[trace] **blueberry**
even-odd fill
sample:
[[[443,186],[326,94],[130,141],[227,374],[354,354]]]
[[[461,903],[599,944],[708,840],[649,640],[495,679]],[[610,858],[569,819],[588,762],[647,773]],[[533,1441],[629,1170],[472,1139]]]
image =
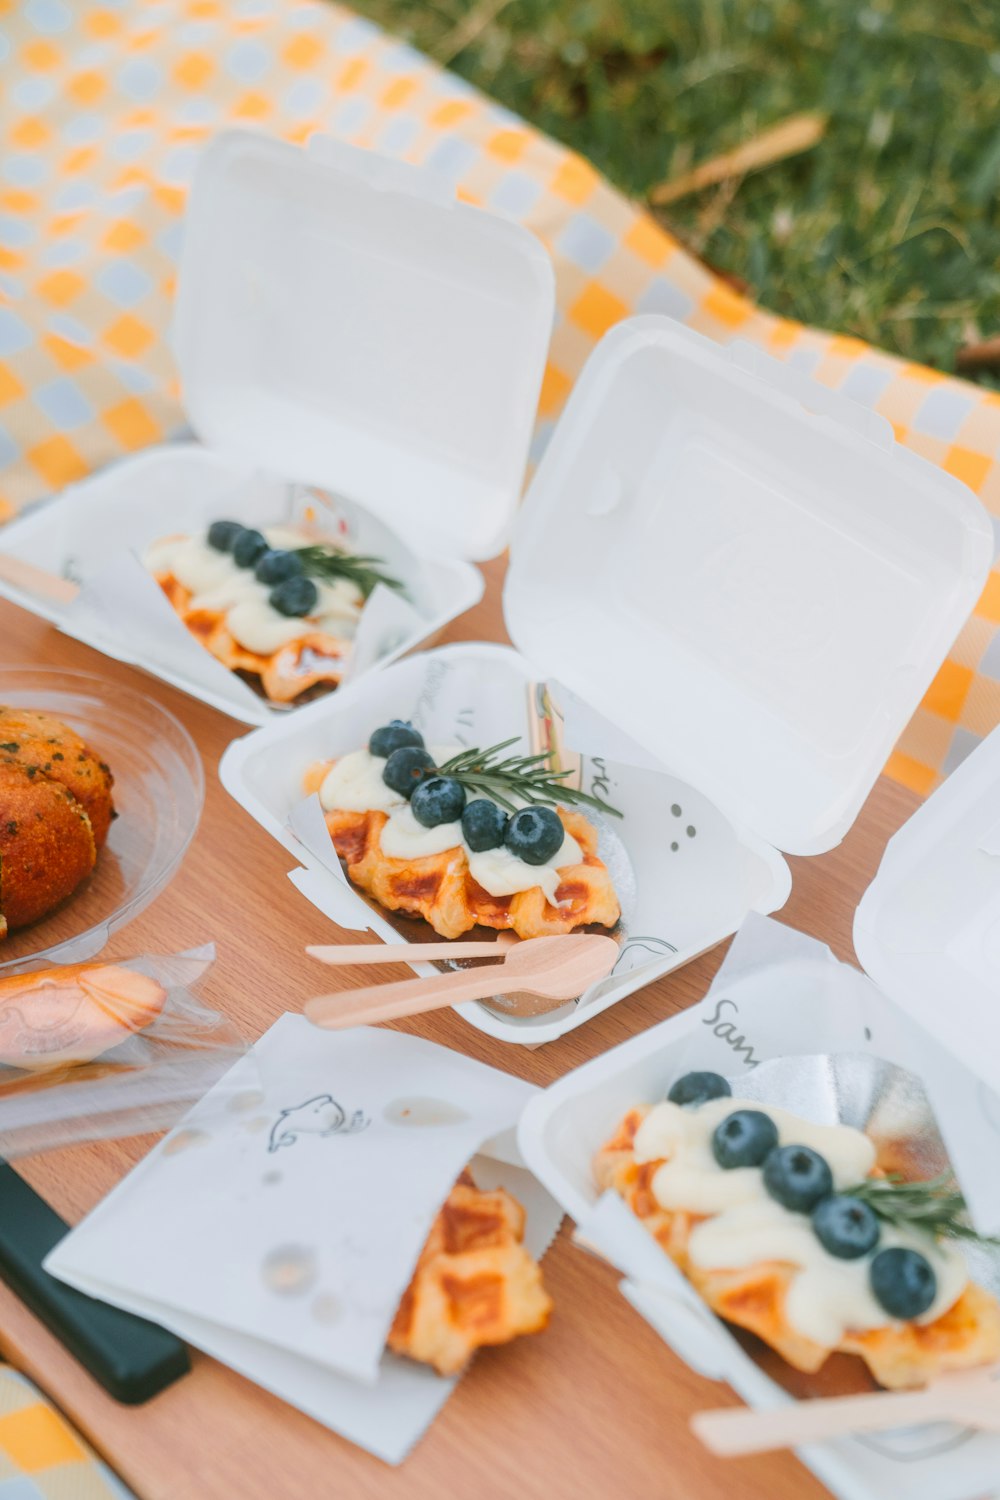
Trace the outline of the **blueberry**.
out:
[[[730,1114],[717,1126],[712,1139],[712,1149],[716,1162],[725,1170],[746,1167],[759,1166],[778,1145],[778,1132],[772,1118],[760,1110],[740,1110]]]
[[[505,834],[505,843],[510,852],[529,865],[541,865],[547,863],[557,852],[565,839],[565,830],[555,810],[544,806],[530,806],[521,809],[510,817]]]
[[[771,1196],[788,1209],[807,1213],[822,1199],[830,1195],[833,1188],[832,1173],[825,1159],[810,1147],[797,1145],[779,1146],[769,1154],[764,1164],[763,1175],[764,1184]]]
[[[395,750],[404,746],[424,746],[423,735],[407,721],[393,720],[388,725],[378,728],[372,734],[368,743],[368,750],[372,755],[386,758]]]
[[[305,617],[317,606],[319,596],[316,586],[312,580],[302,575],[288,578],[275,586],[269,594],[269,601],[272,607],[280,613],[290,617]]]
[[[672,1085],[667,1096],[669,1101],[678,1105],[700,1104],[712,1099],[723,1097],[731,1097],[732,1091],[730,1084],[722,1077],[714,1072],[704,1071],[695,1071],[684,1075]]]
[[[268,549],[267,541],[260,532],[249,528],[243,528],[235,538],[232,545],[232,553],[234,560],[240,567],[249,568],[254,567],[259,559]]]
[[[286,550],[269,548],[260,557],[255,566],[255,577],[263,584],[276,584],[286,579],[304,574],[304,565],[298,553]]]
[[[488,799],[480,798],[468,803],[462,815],[462,830],[466,843],[473,852],[481,852],[500,847],[504,844],[508,819],[502,808]]]
[[[213,548],[221,552],[230,552],[237,538],[244,530],[243,526],[238,522],[222,520],[211,523],[207,536],[208,544]]]
[[[880,1231],[878,1218],[870,1206],[860,1199],[847,1195],[833,1195],[822,1200],[814,1210],[812,1216],[812,1227],[821,1244],[831,1255],[841,1259],[856,1259],[870,1252],[878,1242]]]
[[[932,1305],[937,1292],[937,1278],[929,1261],[918,1252],[908,1248],[894,1247],[880,1251],[872,1261],[869,1274],[872,1293],[885,1311],[895,1318],[908,1319],[918,1317]]]
[[[433,776],[423,780],[417,785],[410,799],[414,818],[424,827],[434,827],[442,824],[455,822],[460,818],[466,803],[466,792],[461,783],[449,777]]]
[[[388,756],[383,771],[383,781],[393,790],[407,798],[411,797],[418,784],[436,771],[432,756],[422,746],[408,745],[395,750]]]

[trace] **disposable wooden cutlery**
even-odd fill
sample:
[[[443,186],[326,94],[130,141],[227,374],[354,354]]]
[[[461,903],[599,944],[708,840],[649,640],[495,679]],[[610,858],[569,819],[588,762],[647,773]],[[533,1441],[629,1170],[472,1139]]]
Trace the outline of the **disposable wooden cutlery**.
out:
[[[514,933],[500,932],[494,940],[471,942],[447,941],[432,943],[309,945],[305,950],[308,955],[330,966],[366,965],[474,958],[498,958],[520,941]]]
[[[0,552],[0,579],[39,597],[61,604],[70,604],[79,594],[79,585],[69,580],[6,553]]]
[[[355,989],[317,997],[306,1003],[305,1014],[312,1023],[329,1030],[396,1019],[465,1002],[501,998],[505,1014],[524,1016],[542,1014],[577,996],[610,972],[620,952],[617,944],[610,936],[570,934],[524,940],[506,950],[502,963],[468,970]]]
[[[1000,1431],[1000,1367],[992,1367],[949,1375],[919,1391],[881,1392],[796,1402],[776,1409],[729,1408],[699,1412],[691,1418],[691,1428],[710,1452],[722,1457],[735,1457],[816,1442],[860,1432],[882,1431],[900,1426],[945,1420],[986,1431]]]

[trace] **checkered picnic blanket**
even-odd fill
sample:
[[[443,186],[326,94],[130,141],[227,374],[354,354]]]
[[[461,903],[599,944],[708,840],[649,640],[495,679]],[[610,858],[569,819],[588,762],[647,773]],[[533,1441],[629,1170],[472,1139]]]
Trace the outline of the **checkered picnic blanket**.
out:
[[[131,1500],[131,1492],[126,1489],[67,1422],[28,1380],[6,1367],[0,1366],[0,1500]]]
[[[431,167],[450,178],[463,198],[523,221],[545,242],[557,269],[558,311],[532,452],[537,461],[573,381],[598,339],[616,321],[634,312],[664,312],[723,343],[738,335],[891,418],[899,439],[970,484],[1000,522],[1000,396],[885,355],[852,338],[823,333],[770,315],[729,289],[647,216],[604,182],[592,166],[350,11],[307,0],[23,0],[0,19],[0,54],[10,86],[0,110],[0,518],[124,454],[173,435],[183,424],[176,375],[166,340],[186,189],[203,142],[221,126],[248,125],[300,143],[317,130]],[[890,760],[889,774],[926,794],[1000,719],[1000,568]]]

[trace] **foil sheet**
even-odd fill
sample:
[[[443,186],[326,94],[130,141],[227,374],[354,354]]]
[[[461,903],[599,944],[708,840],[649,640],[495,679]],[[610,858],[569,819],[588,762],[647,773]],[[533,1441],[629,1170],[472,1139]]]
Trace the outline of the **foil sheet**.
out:
[[[878,1165],[887,1171],[899,1171],[909,1180],[931,1179],[952,1167],[924,1086],[916,1076],[899,1066],[866,1053],[844,1053],[786,1057],[763,1063],[748,1072],[729,1078],[735,1097],[777,1106],[818,1124],[845,1124],[864,1131],[876,1144]],[[1000,1244],[970,1241],[962,1243],[971,1278],[1000,1297]]]

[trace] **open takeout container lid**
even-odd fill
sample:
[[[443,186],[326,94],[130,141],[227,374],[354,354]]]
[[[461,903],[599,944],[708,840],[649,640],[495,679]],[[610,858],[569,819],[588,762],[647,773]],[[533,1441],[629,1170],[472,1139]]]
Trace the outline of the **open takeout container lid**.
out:
[[[786,853],[815,854],[835,846],[850,826],[985,582],[993,551],[992,529],[983,508],[964,484],[897,444],[887,420],[741,342],[723,348],[666,317],[625,320],[605,337],[588,362],[531,485],[515,529],[504,611],[514,644],[606,719],[712,800],[732,819]]]
[[[538,240],[520,225],[455,200],[450,184],[428,169],[408,165],[319,136],[304,150],[251,132],[227,131],[214,138],[200,160],[188,201],[173,334],[188,416],[201,439],[267,470],[319,485],[368,508],[422,554],[482,560],[502,550],[518,503],[552,322],[555,289],[551,262]]]
[[[992,1090],[1000,1091],[1000,744],[1000,728],[989,735],[889,841],[876,876],[856,910],[853,937],[859,961],[875,983]]]

